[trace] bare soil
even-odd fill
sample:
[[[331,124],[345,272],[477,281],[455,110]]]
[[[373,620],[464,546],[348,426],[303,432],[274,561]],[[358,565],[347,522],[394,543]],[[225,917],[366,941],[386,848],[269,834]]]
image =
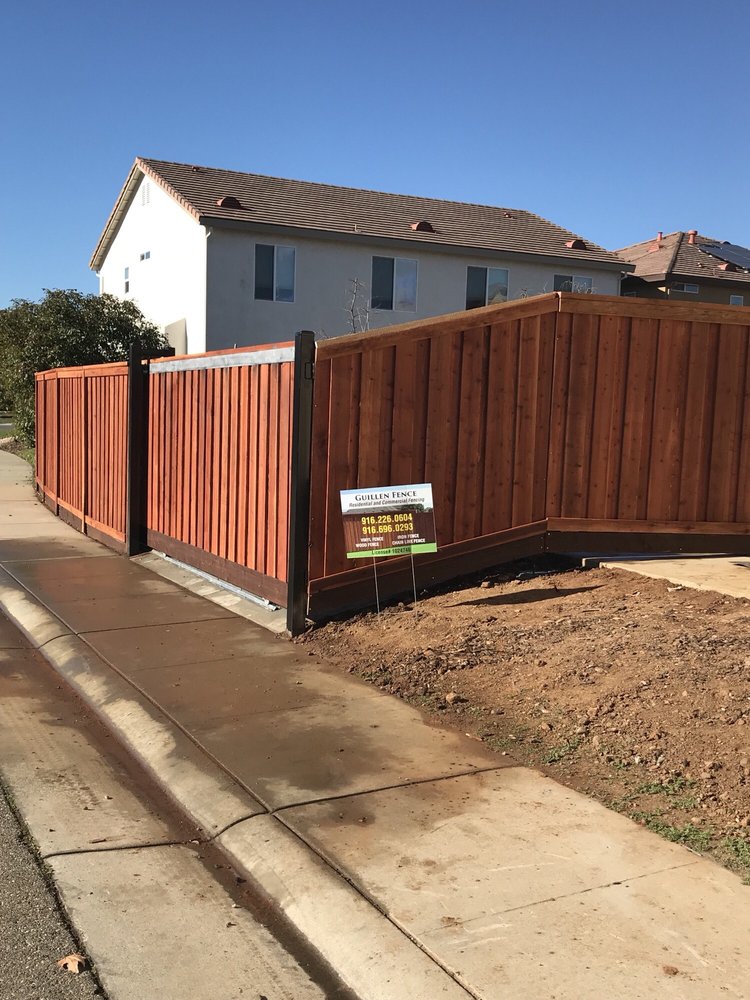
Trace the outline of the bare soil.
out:
[[[532,766],[624,813],[670,839],[712,856],[750,880],[750,602],[709,592],[686,589],[624,571],[565,569],[561,560],[513,564],[459,588],[423,596],[416,607],[402,604],[322,626],[299,639],[331,662],[424,709],[433,722],[465,732],[521,764]]]

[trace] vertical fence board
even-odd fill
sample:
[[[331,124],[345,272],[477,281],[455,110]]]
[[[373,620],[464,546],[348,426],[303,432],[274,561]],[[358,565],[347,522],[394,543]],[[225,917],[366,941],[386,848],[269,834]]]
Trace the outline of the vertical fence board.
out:
[[[720,521],[733,521],[736,510],[738,467],[745,392],[744,381],[746,368],[747,334],[737,327],[721,325],[719,333],[719,344],[714,429],[709,476],[709,490],[708,519]]]
[[[487,393],[488,334],[485,327],[469,330],[464,335],[462,347],[463,358],[461,368],[456,464],[454,472],[455,490],[455,500],[452,538],[474,538],[481,533],[485,445],[485,428]]]
[[[646,517],[664,521],[677,519],[679,504],[679,487],[682,458],[689,349],[689,329],[686,323],[662,321],[660,325],[659,347],[656,362],[652,434],[651,467],[649,471]]]
[[[493,324],[490,329],[487,369],[486,434],[481,533],[489,534],[510,526],[512,500],[515,435],[517,349],[518,343],[515,325]]]

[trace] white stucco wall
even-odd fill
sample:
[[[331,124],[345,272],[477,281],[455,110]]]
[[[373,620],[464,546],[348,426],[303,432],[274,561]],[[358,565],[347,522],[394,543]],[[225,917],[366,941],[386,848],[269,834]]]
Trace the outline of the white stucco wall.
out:
[[[418,260],[417,312],[369,310],[369,329],[462,310],[465,306],[467,265],[508,267],[510,299],[553,291],[555,273],[573,273],[593,277],[596,294],[619,295],[620,272],[602,270],[579,263],[572,265],[525,263],[508,257],[454,255],[426,250],[396,249],[325,240],[283,236],[270,232],[250,233],[214,227],[207,239],[207,349],[290,340],[299,329],[310,329],[327,338],[352,332],[348,310],[353,279],[360,279],[362,304],[369,300],[372,255],[401,256]],[[254,248],[255,242],[296,247],[295,299],[293,303],[254,300]]]
[[[149,183],[149,201],[142,205],[140,185],[136,192],[99,273],[100,291],[134,300],[146,317],[166,331],[178,352],[199,352],[205,350],[206,322],[206,231],[153,181],[143,178],[140,184]],[[124,292],[124,270],[127,266],[130,271],[130,291]],[[139,256],[146,252],[150,253],[149,259],[141,261]]]

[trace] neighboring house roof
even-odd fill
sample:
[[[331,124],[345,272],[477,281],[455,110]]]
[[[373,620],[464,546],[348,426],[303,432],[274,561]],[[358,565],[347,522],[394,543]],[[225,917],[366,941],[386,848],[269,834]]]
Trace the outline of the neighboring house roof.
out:
[[[697,281],[709,279],[729,282],[750,283],[750,270],[734,265],[718,256],[723,245],[729,247],[734,245],[701,235],[695,231],[670,233],[664,236],[660,233],[656,238],[615,251],[621,259],[635,265],[634,277],[649,281],[663,281],[671,279],[691,279]]]
[[[469,249],[529,254],[631,271],[615,254],[528,211],[385,193],[141,158],[137,158],[94,252],[89,266],[99,270],[143,173],[156,182],[200,223],[281,227],[352,236],[384,238]]]

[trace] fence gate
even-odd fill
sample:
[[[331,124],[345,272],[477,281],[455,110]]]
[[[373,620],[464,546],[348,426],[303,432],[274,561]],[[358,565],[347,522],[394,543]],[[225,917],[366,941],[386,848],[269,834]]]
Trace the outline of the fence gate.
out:
[[[271,348],[249,348],[194,357],[153,360],[147,365],[145,410],[147,414],[145,508],[146,545],[282,606],[287,604],[288,531],[290,496],[294,346],[281,345]]]

